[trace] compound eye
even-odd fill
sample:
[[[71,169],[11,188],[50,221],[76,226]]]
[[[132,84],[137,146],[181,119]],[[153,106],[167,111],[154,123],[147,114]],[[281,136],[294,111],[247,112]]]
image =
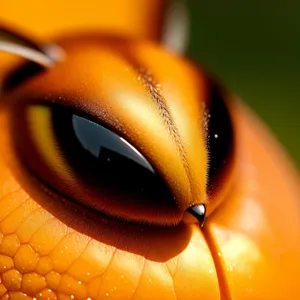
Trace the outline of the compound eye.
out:
[[[170,215],[178,213],[178,209],[175,201],[163,179],[142,153],[122,137],[112,130],[96,121],[88,115],[62,106],[28,105],[20,114],[15,128],[23,133],[17,135],[17,147],[25,164],[37,178],[54,191],[95,211],[106,215],[128,221],[155,224],[153,223],[163,224]]]
[[[221,179],[222,175],[229,174],[231,161],[233,154],[233,148],[234,140],[233,129],[230,115],[224,99],[224,95],[220,87],[212,83],[210,87],[209,102],[206,112],[207,146],[209,157],[208,184],[208,191],[209,193],[213,192],[214,188],[219,187],[226,178]],[[228,175],[223,177],[229,177]]]

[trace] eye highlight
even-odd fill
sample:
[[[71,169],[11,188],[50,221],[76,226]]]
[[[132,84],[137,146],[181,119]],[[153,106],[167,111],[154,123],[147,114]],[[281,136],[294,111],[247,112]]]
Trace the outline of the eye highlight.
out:
[[[105,156],[106,161],[109,162],[113,159],[113,153],[117,153],[125,158],[129,159],[153,173],[156,173],[151,166],[141,153],[137,150],[129,143],[123,138],[102,126],[91,121],[87,119],[74,114],[71,118],[72,125],[75,135],[77,139],[80,143],[83,148],[87,151],[94,157],[101,160],[101,156]],[[61,128],[57,128],[58,133]]]
[[[217,187],[221,185],[222,180],[221,179],[222,175],[226,170],[227,176],[230,171],[230,167],[234,149],[234,137],[232,123],[231,119],[221,88],[211,83],[209,97],[209,104],[207,108],[206,114],[207,146],[209,157],[208,182],[208,193],[210,193]]]
[[[164,181],[159,174],[146,158],[132,145],[125,139],[105,126],[100,124],[87,115],[63,106],[27,105],[18,119],[16,129],[21,132],[16,140],[18,149],[22,160],[27,167],[40,181],[59,194],[88,208],[105,215],[130,222],[157,224],[163,225],[168,216],[176,215],[179,209],[175,200]]]

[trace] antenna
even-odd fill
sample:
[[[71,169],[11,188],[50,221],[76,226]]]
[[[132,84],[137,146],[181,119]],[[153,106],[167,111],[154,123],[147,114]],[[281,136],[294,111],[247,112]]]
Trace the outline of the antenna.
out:
[[[176,53],[180,54],[184,54],[188,45],[189,41],[190,33],[190,22],[188,10],[187,6],[185,2],[181,0],[173,0],[166,14],[165,23],[163,28],[163,32],[162,43],[165,48]]]
[[[23,35],[15,32],[0,25],[0,50],[9,53],[14,54],[34,62],[42,66],[47,68],[51,67],[55,64],[58,59],[60,59],[63,53],[62,49],[55,45],[42,45]]]

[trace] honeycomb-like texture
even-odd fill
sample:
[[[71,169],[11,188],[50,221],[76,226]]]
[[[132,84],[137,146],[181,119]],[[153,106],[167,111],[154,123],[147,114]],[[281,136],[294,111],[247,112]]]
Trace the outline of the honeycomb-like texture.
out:
[[[141,255],[137,255],[102,243],[70,228],[41,207],[23,191],[19,188],[11,174],[7,173],[0,190],[0,299],[34,299],[38,300],[43,299],[138,299],[185,299],[187,288],[191,297],[203,292],[210,296],[215,295],[209,299],[218,299],[218,283],[213,261],[200,231],[196,229],[191,241],[183,252],[169,260],[163,261],[156,261],[150,260]],[[184,283],[194,279],[197,271],[205,280],[198,285],[188,286],[180,286],[184,275]],[[148,253],[156,250],[149,247]],[[3,176],[0,172],[0,183]],[[206,292],[204,285],[209,287]]]

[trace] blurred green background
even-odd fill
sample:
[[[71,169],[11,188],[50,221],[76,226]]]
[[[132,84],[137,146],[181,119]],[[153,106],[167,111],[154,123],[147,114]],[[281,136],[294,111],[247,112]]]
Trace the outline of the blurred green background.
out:
[[[267,0],[262,1],[256,0],[245,1],[231,0],[212,0],[208,1],[187,0],[191,18],[191,43],[187,54],[201,62],[213,72],[233,91],[241,97],[263,118],[287,149],[300,170],[300,74],[300,0],[294,0],[281,1]]]

